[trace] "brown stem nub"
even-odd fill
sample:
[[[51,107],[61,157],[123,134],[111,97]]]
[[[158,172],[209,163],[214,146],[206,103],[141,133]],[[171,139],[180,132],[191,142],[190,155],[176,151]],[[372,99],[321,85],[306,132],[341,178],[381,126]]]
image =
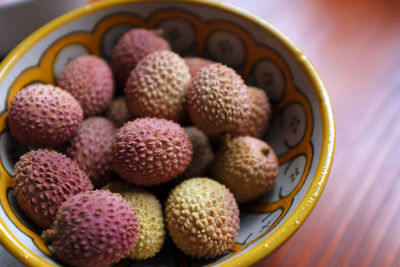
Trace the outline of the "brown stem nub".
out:
[[[267,147],[263,147],[261,150],[261,151],[266,157],[268,155],[271,149],[269,146],[265,146]]]
[[[56,233],[57,232],[53,229],[50,228],[42,232],[41,237],[43,239],[47,242],[50,242],[54,237]]]

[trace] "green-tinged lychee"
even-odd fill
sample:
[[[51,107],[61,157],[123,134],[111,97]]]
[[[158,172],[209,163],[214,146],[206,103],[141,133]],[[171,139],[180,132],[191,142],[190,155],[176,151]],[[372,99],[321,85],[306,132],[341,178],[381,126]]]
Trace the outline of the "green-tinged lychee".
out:
[[[135,246],[140,229],[135,210],[118,194],[111,193],[110,191],[96,190],[81,193],[64,202],[57,212],[56,220],[52,226],[47,230],[43,232],[42,237],[48,242],[52,244],[54,254],[62,261],[72,266],[93,267],[91,266],[104,267],[117,262],[128,255],[131,248]]]
[[[186,180],[171,191],[165,206],[165,211],[167,226],[170,235],[176,246],[186,254],[193,257],[209,259],[227,253],[232,247],[236,239],[239,227],[239,210],[234,197],[228,188],[216,181],[206,178],[194,178]]]
[[[114,123],[115,127],[117,128],[121,127],[124,123],[132,119],[132,115],[129,112],[127,108],[125,100],[123,97],[119,97],[111,102],[107,110],[107,118]]]
[[[191,78],[188,67],[182,58],[172,51],[163,50],[151,53],[141,60],[131,72],[126,84],[125,91],[125,98],[128,109],[132,115],[139,117],[155,117],[178,121],[183,117],[184,106],[187,88],[190,82]]]
[[[146,190],[141,188],[130,185],[123,182],[113,182],[106,185],[103,189],[109,190],[112,192],[121,194],[124,199],[133,206],[136,211],[140,226],[140,231],[136,245],[131,250],[128,256],[131,259],[138,259],[143,260],[155,256],[162,248],[165,238],[165,227],[161,204],[155,196]]]
[[[113,165],[114,169],[125,181],[139,185],[144,185],[148,186],[161,183],[166,182],[176,177],[184,171],[191,161],[193,150],[191,141],[188,135],[180,125],[174,122],[163,119],[155,118],[141,118],[128,122],[118,129],[113,138],[112,150],[113,154]]]
[[[114,93],[114,86],[113,75],[111,69],[105,61],[97,56],[89,55],[85,55],[76,58],[69,63],[64,69],[57,82],[60,87],[73,95],[81,105],[85,116],[87,117],[97,115],[103,112],[107,107],[111,101]]]
[[[152,52],[160,50],[171,50],[170,46],[166,40],[160,36],[159,32],[143,29],[132,29],[123,35],[115,46],[113,50],[111,65],[118,85],[120,88],[124,88],[127,79],[131,70],[133,70],[139,61]]]
[[[16,164],[13,176],[13,181],[14,195],[19,205],[26,214],[39,226],[47,229],[54,220],[58,209],[66,200],[79,193],[93,189],[93,185],[83,171],[81,171],[75,163],[64,155],[54,151],[39,150],[37,151],[31,151],[23,155]]]
[[[279,172],[279,164],[276,156],[273,150],[268,144],[261,140],[247,136],[244,137],[240,136],[231,139],[227,138],[226,143],[218,152],[212,164],[212,177],[218,180],[229,188],[235,196],[238,202],[241,203],[253,200],[263,195],[273,187]]]
[[[112,122],[102,117],[92,117],[83,121],[76,135],[70,140],[68,148],[66,150],[67,155],[77,163],[80,169],[84,171],[92,182],[95,187],[101,186],[112,180],[114,173],[112,167],[112,139],[116,129]]]
[[[247,88],[242,79],[233,69],[218,63],[219,64],[212,64],[202,68],[198,74],[194,77],[188,90],[187,98],[189,114],[196,127],[208,134],[215,134],[223,132],[231,132],[240,128],[245,127],[250,108],[249,96]]]
[[[193,153],[192,160],[190,164],[187,168],[182,175],[183,178],[200,177],[205,175],[209,166],[215,156],[208,138],[204,133],[195,127],[185,127],[184,129],[189,136],[192,142],[193,148]]]
[[[82,108],[74,97],[70,93],[52,85],[35,84],[26,87],[17,93],[15,97],[11,100],[11,104],[9,108],[8,121],[11,133],[18,141],[26,145],[37,147],[53,147],[61,144],[65,142],[75,135],[83,118]]]

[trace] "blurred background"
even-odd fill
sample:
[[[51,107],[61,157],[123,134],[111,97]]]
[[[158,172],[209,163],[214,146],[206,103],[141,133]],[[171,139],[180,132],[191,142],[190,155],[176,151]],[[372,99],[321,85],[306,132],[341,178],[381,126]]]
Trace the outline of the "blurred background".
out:
[[[242,8],[266,20],[284,33],[300,47],[316,66],[325,82],[331,97],[335,115],[337,136],[335,157],[331,175],[321,199],[306,222],[287,243],[256,266],[400,266],[400,117],[400,1],[396,0],[250,0],[226,0],[226,2]],[[36,28],[62,13],[86,3],[86,0],[0,0],[0,58]],[[0,247],[0,266],[22,266]]]
[[[4,57],[14,47],[26,37],[41,26],[53,19],[71,10],[86,4],[89,0],[70,0],[66,1],[48,0],[0,0],[0,59]]]

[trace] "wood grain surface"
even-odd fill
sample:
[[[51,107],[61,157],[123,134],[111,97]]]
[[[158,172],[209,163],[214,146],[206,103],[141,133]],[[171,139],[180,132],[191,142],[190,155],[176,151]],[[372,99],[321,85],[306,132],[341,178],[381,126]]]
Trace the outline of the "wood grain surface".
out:
[[[337,134],[336,149],[332,171],[323,195],[308,219],[292,238],[273,254],[256,266],[297,266],[400,266],[400,68],[400,1],[392,0],[282,0],[268,1],[230,0],[225,1],[245,9],[265,19],[282,31],[302,49],[318,69],[328,88],[334,110]]]

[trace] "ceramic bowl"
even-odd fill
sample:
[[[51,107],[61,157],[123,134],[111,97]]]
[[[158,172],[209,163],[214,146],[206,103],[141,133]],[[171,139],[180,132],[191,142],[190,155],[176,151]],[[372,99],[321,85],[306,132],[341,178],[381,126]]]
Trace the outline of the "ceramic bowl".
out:
[[[32,83],[40,82],[53,84],[65,65],[72,59],[83,54],[97,54],[109,61],[113,46],[121,35],[132,27],[161,28],[175,51],[185,56],[194,55],[206,57],[233,67],[242,75],[247,83],[264,89],[268,94],[273,105],[273,118],[265,140],[276,150],[280,165],[280,173],[274,188],[257,201],[241,206],[241,220],[239,233],[235,244],[230,252],[213,260],[199,261],[188,258],[181,253],[168,240],[160,254],[150,260],[132,262],[124,261],[119,265],[181,265],[188,264],[192,266],[205,265],[242,266],[253,264],[269,254],[282,244],[297,230],[307,217],[318,200],[326,183],[332,162],[334,147],[334,119],[327,91],[315,68],[299,48],[283,34],[262,19],[235,7],[211,1],[149,1],[141,0],[124,1],[119,0],[99,2],[73,11],[49,23],[24,40],[2,63],[0,69],[0,154],[1,158],[0,201],[0,239],[3,245],[23,263],[29,266],[61,266],[40,237],[40,233],[18,208],[13,197],[11,188],[13,167],[19,156],[31,148],[18,143],[11,137],[7,128],[7,108],[11,100],[20,89]]]

